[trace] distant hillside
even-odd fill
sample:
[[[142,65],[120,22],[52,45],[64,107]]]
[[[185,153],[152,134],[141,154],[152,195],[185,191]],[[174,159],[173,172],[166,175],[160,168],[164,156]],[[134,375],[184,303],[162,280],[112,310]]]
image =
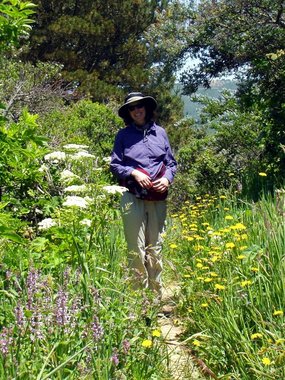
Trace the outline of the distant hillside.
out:
[[[214,98],[218,98],[223,90],[229,90],[233,92],[236,90],[236,82],[232,80],[227,79],[223,80],[217,80],[213,81],[210,89],[199,88],[195,95],[201,95],[210,97]],[[201,108],[201,104],[191,101],[191,97],[182,95],[182,99],[184,103],[184,113],[185,117],[192,117],[196,119],[199,117],[199,111]],[[181,85],[177,84],[176,89],[180,90]]]

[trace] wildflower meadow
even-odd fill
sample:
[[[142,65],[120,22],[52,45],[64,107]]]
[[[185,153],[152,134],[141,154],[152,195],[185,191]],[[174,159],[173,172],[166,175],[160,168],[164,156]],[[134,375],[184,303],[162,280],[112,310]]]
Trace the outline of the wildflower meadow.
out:
[[[181,373],[179,380],[285,380],[285,201],[284,178],[285,168],[284,109],[284,3],[263,1],[154,1],[90,2],[42,1],[2,0],[0,7],[0,330],[0,380],[178,380],[176,373]],[[127,189],[117,185],[109,170],[110,156],[116,132],[125,125],[116,113],[128,89],[136,90],[145,89],[158,100],[159,123],[166,129],[178,163],[178,173],[169,190],[167,223],[164,234],[163,257],[163,278],[164,292],[175,289],[171,297],[158,302],[151,291],[132,288],[120,211],[120,197]],[[232,69],[237,71],[237,93],[224,92],[219,99],[203,97],[193,99],[202,106],[198,119],[184,116],[181,94],[193,94],[200,86],[209,87],[213,80]],[[186,55],[202,61],[181,75],[183,90],[176,90],[177,74],[185,63]],[[177,346],[197,371],[181,371]],[[162,328],[169,322],[179,331],[171,340]],[[163,313],[163,306],[171,306],[170,313]]]
[[[167,338],[162,336],[159,321],[159,306],[154,302],[152,294],[142,290],[135,291],[131,288],[126,260],[126,251],[119,210],[120,195],[127,189],[111,183],[109,175],[109,157],[96,157],[88,151],[88,146],[68,144],[60,150],[44,154],[38,162],[38,171],[51,188],[58,190],[55,204],[44,203],[44,208],[35,210],[36,218],[33,224],[18,222],[8,213],[1,212],[1,286],[0,379],[171,379]],[[218,379],[280,379],[284,377],[285,340],[284,335],[284,203],[284,194],[281,190],[278,197],[264,198],[253,204],[240,200],[236,193],[216,196],[205,194],[185,203],[180,209],[170,213],[165,234],[164,254],[165,262],[164,287],[177,284],[181,290],[176,294],[173,315],[183,327],[182,343],[191,353],[192,357],[202,359]],[[1,203],[3,209],[5,202],[4,198]],[[193,377],[185,374],[185,379]]]

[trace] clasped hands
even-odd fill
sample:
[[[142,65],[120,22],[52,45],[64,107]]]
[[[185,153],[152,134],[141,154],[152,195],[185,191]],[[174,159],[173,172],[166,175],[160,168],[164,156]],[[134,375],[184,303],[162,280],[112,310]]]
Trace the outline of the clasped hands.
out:
[[[167,178],[166,177],[162,177],[153,181],[152,182],[150,177],[144,173],[138,170],[134,169],[131,174],[141,187],[145,188],[146,189],[152,189],[157,192],[164,193],[168,188],[170,184]]]

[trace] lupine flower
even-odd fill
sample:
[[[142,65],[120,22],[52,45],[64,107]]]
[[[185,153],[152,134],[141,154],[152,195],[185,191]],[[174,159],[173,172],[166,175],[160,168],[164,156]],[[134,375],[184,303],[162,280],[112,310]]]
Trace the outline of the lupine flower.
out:
[[[22,330],[25,322],[25,318],[23,309],[22,305],[18,303],[14,310],[15,318],[17,327],[21,330]]]
[[[65,326],[69,324],[70,320],[70,315],[68,309],[68,294],[63,289],[59,289],[56,301],[56,311],[55,309],[56,323],[60,326]]]
[[[91,327],[94,341],[97,342],[101,340],[104,334],[104,330],[102,326],[99,321],[98,317],[96,316],[95,316]]]
[[[115,349],[111,357],[111,362],[116,366],[118,366],[119,362],[119,359],[117,349]]]
[[[34,296],[37,291],[38,287],[38,281],[39,275],[37,270],[33,269],[31,269],[28,273],[27,279],[26,282],[27,293],[28,295],[27,306],[28,310],[33,310],[34,304]]]
[[[0,352],[1,352],[3,356],[7,356],[7,355],[9,352],[10,346],[12,345],[13,341],[12,337],[10,336],[10,332],[5,326],[2,331],[0,333]]]
[[[124,340],[122,343],[123,349],[124,354],[127,354],[129,352],[130,348],[130,342],[128,340]]]
[[[38,223],[38,226],[39,230],[45,230],[51,228],[52,226],[56,226],[58,224],[51,218],[47,218],[45,219],[44,219]]]

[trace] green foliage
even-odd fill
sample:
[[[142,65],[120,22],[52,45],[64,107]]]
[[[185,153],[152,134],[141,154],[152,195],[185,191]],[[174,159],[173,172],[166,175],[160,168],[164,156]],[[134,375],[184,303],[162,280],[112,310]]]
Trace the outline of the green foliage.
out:
[[[43,115],[54,109],[59,109],[71,96],[68,94],[67,89],[62,86],[62,80],[60,75],[61,67],[56,64],[39,62],[35,65],[19,61],[16,52],[14,58],[2,58],[0,61],[0,101],[5,104],[4,115],[7,119],[17,121],[22,111],[22,107],[27,107],[30,113]]]
[[[38,8],[37,19],[29,43],[29,49],[22,50],[22,57],[35,63],[39,61],[57,62],[65,67],[62,73],[63,83],[70,84],[72,95],[76,98],[84,97],[105,104],[115,100],[120,103],[126,94],[131,91],[140,91],[151,94],[157,97],[161,106],[161,119],[163,124],[171,123],[177,114],[181,115],[182,107],[177,98],[172,92],[174,77],[178,62],[176,58],[185,46],[188,24],[188,18],[192,8],[187,6],[181,1],[172,2],[152,0],[144,1],[140,0],[135,2],[128,0],[122,2],[97,0],[92,2],[88,0],[81,1],[80,8],[75,1],[50,1],[47,5],[46,1],[37,0]],[[167,32],[171,26],[171,33]]]
[[[212,79],[231,70],[235,71],[239,82],[237,96],[245,112],[260,112],[265,125],[264,131],[264,148],[262,165],[269,165],[276,187],[283,183],[285,170],[285,163],[284,154],[279,144],[284,144],[285,140],[283,128],[285,120],[284,105],[285,84],[284,77],[285,42],[284,25],[284,3],[278,0],[272,1],[264,0],[260,1],[203,1],[198,8],[193,25],[196,31],[195,38],[189,43],[187,51],[193,56],[200,59],[198,66],[194,69],[184,73],[181,78],[184,85],[184,91],[189,94],[196,91],[199,85],[209,87]]]
[[[257,203],[247,203],[232,196],[213,197],[208,195],[197,197],[194,203],[186,202],[181,210],[175,215],[171,232],[168,237],[171,258],[178,264],[178,274],[182,287],[179,300],[179,314],[183,317],[185,324],[185,342],[218,378],[247,379],[284,378],[284,307],[282,302],[284,293],[284,261],[282,257],[284,250],[284,190],[279,193],[283,204],[281,208],[276,207],[276,197],[264,197]]]
[[[97,90],[96,81],[104,82],[105,86],[111,85],[115,94],[117,85],[135,87],[138,83],[143,84],[150,74],[149,70],[151,62],[147,59],[148,53],[146,43],[143,38],[144,31],[154,22],[156,11],[166,7],[165,2],[151,0],[147,1],[126,1],[122,2],[112,1],[105,2],[100,0],[91,2],[87,0],[81,2],[79,7],[77,3],[72,1],[50,1],[47,5],[44,1],[36,0],[39,8],[37,21],[31,37],[29,59],[36,60],[48,60],[62,63],[69,74],[69,79],[73,75],[75,82],[80,81],[81,89],[86,93],[88,88],[93,99],[99,101],[104,100],[104,93]],[[91,81],[95,86],[88,87]],[[105,88],[106,94],[111,95]]]
[[[37,129],[36,118],[24,109],[18,123],[12,123],[8,126],[2,126],[0,130],[0,149],[2,153],[0,160],[0,170],[1,198],[11,210],[15,210],[17,215],[30,220],[35,217],[34,213],[38,202],[44,201],[46,197],[49,198],[49,194],[47,191],[48,185],[44,180],[43,173],[39,170],[42,157],[47,150],[46,145],[46,139],[39,135]]]
[[[35,13],[34,9],[36,5],[31,2],[26,2],[19,0],[2,0],[0,6],[0,51],[6,50],[19,42],[20,37],[27,36],[31,30],[31,25],[33,21],[31,17]]]
[[[94,103],[89,100],[82,100],[62,110],[52,112],[40,120],[41,127],[41,131],[48,137],[52,144],[58,146],[69,143],[85,144],[89,146],[91,152],[101,157],[110,155],[114,141],[114,137],[119,128],[123,126],[122,120],[112,112],[112,110],[106,106],[98,103]]]

